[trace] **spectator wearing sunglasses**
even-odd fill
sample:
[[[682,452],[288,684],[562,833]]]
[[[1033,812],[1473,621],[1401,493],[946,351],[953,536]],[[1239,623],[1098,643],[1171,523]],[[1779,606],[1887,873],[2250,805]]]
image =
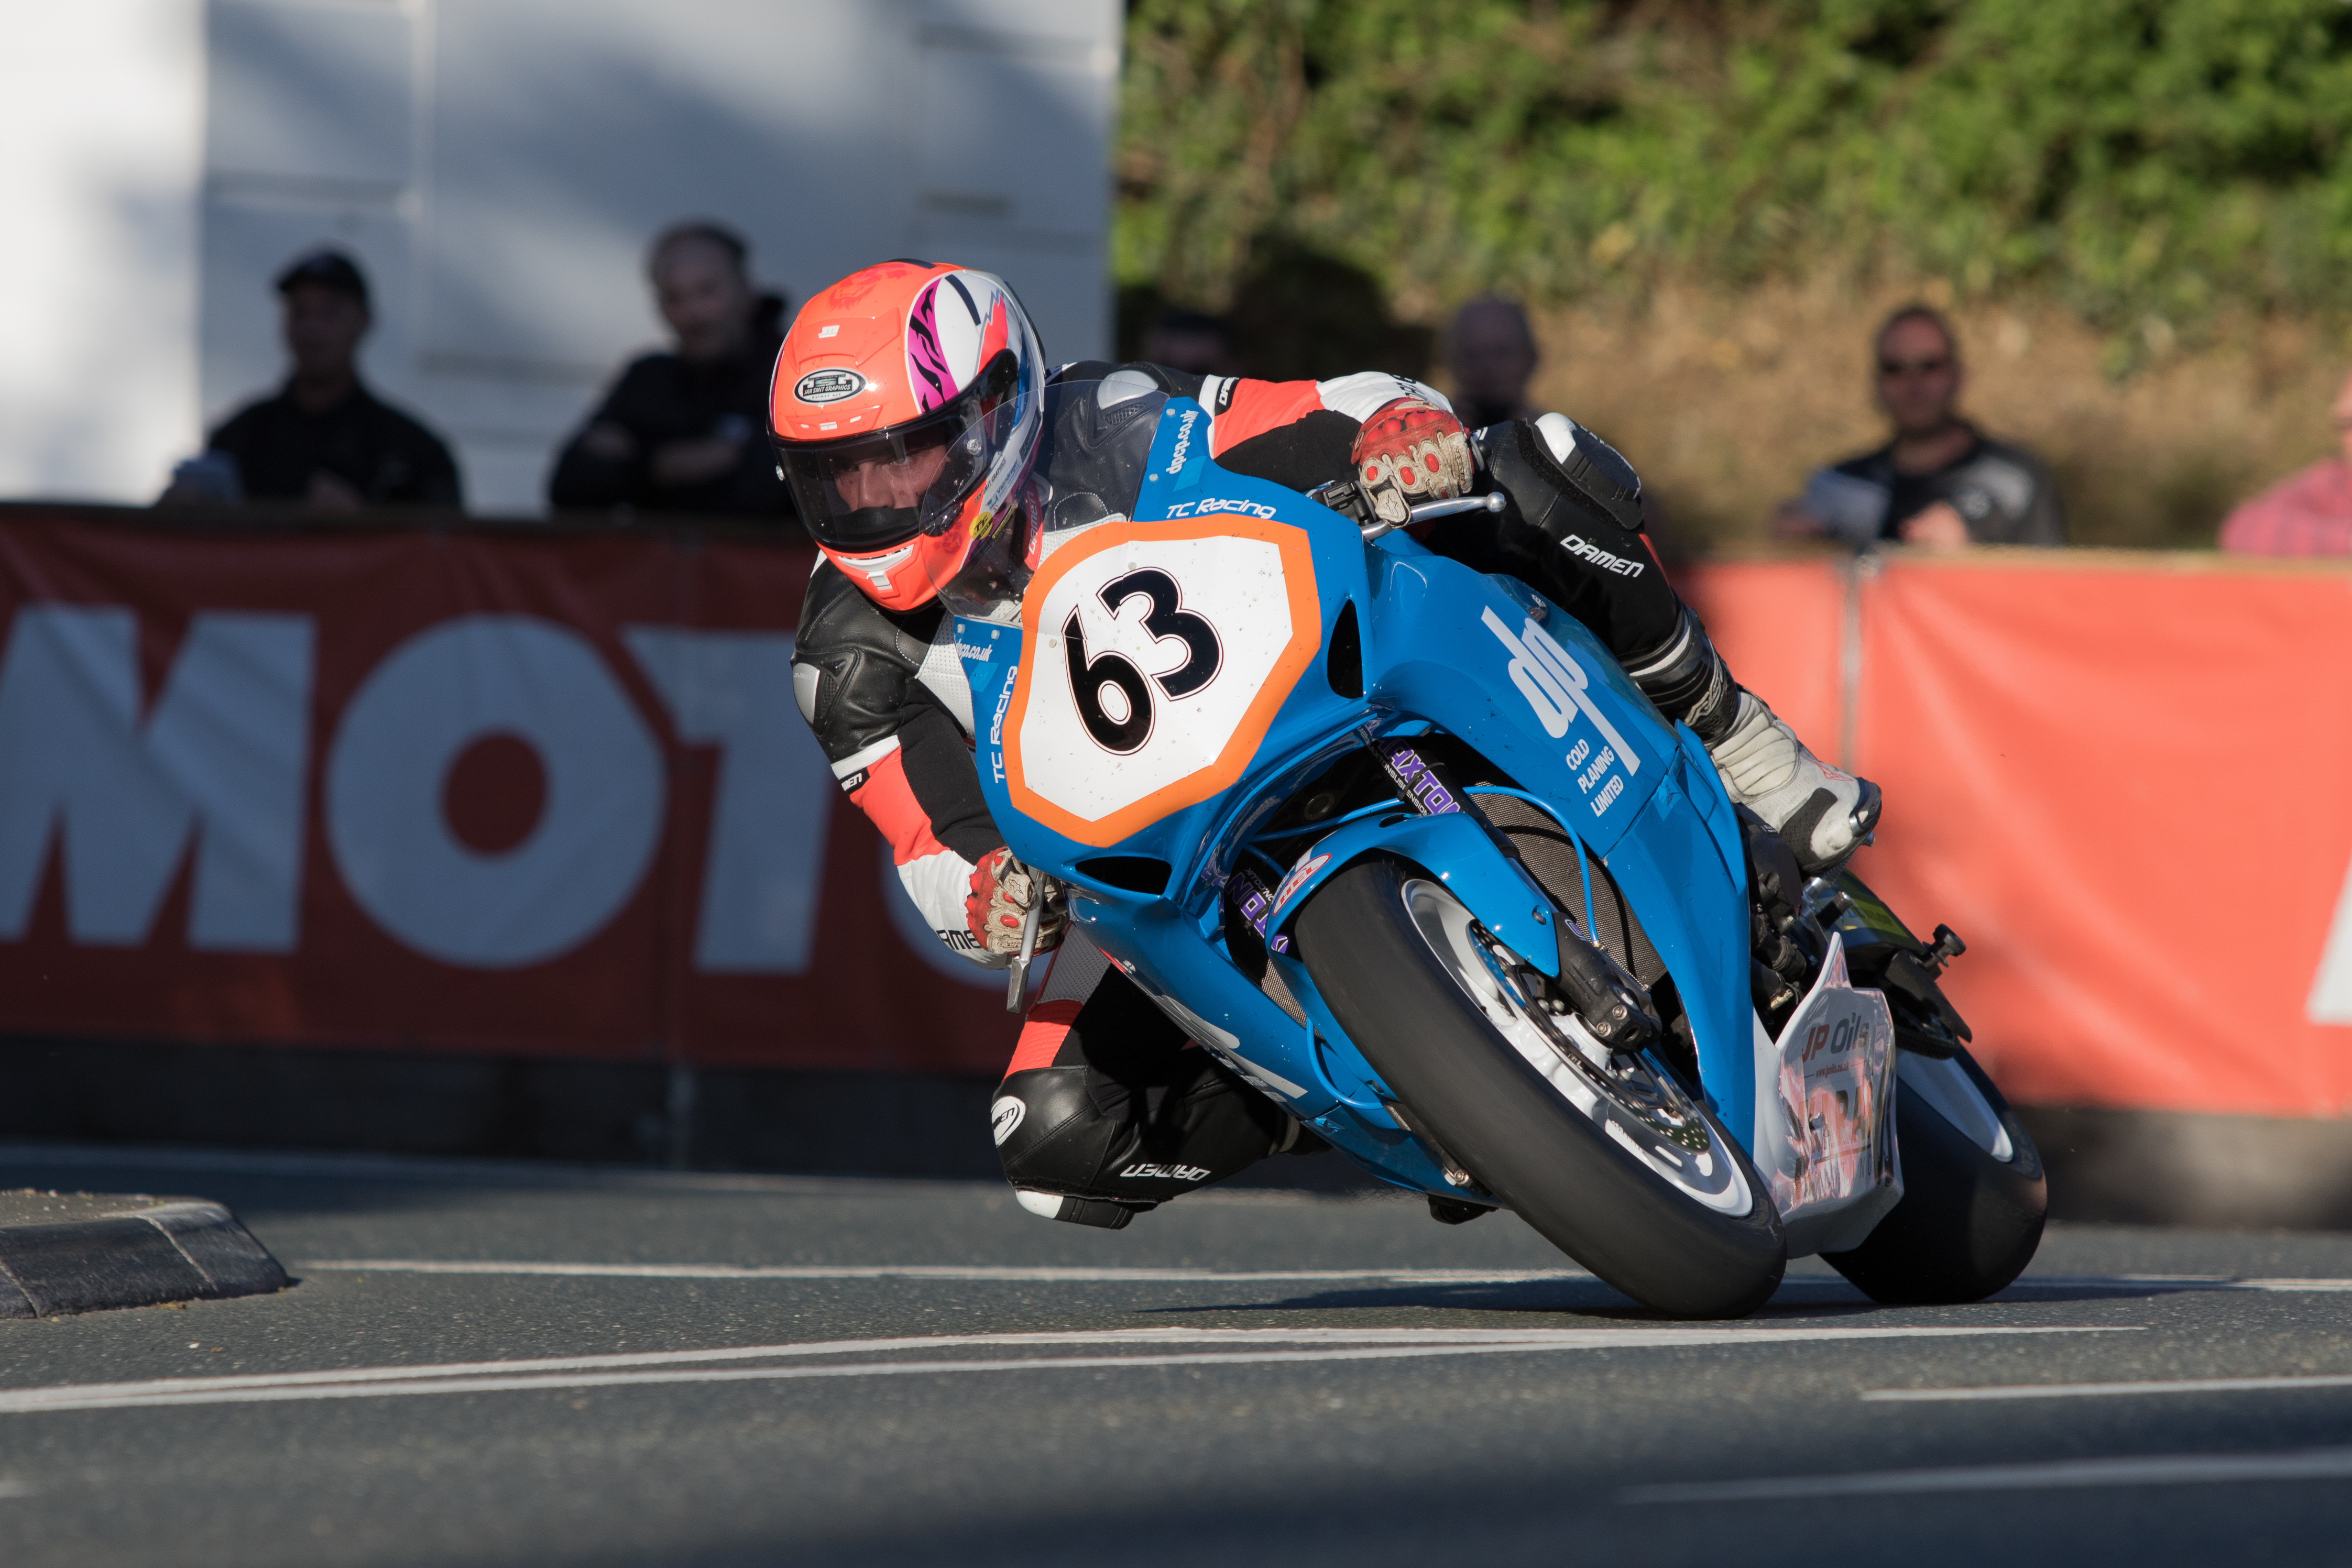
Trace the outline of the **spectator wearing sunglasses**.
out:
[[[1893,439],[1881,448],[1814,471],[1800,498],[1782,504],[1773,522],[1780,538],[1832,538],[1861,549],[1885,540],[1948,550],[1976,543],[2059,547],[2064,542],[2063,515],[2052,476],[2039,459],[2022,448],[1987,437],[1955,409],[1964,379],[1955,336],[1941,314],[1925,305],[1898,309],[1883,324],[1875,339],[1875,386],[1878,402],[1893,424]]]

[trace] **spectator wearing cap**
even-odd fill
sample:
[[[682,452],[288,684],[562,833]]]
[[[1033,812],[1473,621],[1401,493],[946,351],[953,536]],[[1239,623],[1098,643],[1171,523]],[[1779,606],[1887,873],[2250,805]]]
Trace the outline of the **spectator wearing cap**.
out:
[[[2340,447],[2339,453],[2304,468],[2233,509],[2221,527],[2219,542],[2224,551],[2275,556],[2339,556],[2352,554],[2352,378],[2347,378],[2330,410]]]
[[[1536,420],[1544,411],[1528,399],[1528,387],[1540,359],[1538,345],[1524,310],[1516,303],[1492,295],[1471,299],[1456,312],[1446,337],[1456,412],[1469,429],[1476,430],[1511,419]]]
[[[657,308],[675,337],[676,349],[632,361],[579,434],[562,451],[549,484],[550,502],[558,508],[714,513],[772,519],[791,517],[791,504],[767,442],[767,386],[782,340],[782,298],[757,291],[749,279],[747,242],[722,225],[698,221],[676,225],[656,238],[646,265]]]
[[[1157,310],[1144,332],[1140,360],[1191,375],[1235,377],[1243,371],[1235,352],[1232,325],[1225,318],[1172,305]]]
[[[1829,538],[1861,549],[1886,539],[1934,549],[1957,549],[1971,544],[2063,546],[2064,522],[2054,484],[2045,465],[2027,449],[1989,438],[1956,411],[1964,379],[1956,337],[1940,313],[1921,304],[1896,310],[1874,338],[1876,396],[1893,426],[1892,440],[1883,447],[1814,471],[1801,497],[1783,504],[1773,522],[1782,538]]]
[[[456,508],[463,505],[458,470],[446,444],[421,423],[373,396],[357,374],[356,350],[373,323],[366,278],[351,256],[335,249],[319,249],[297,258],[277,279],[285,343],[293,365],[288,382],[276,395],[249,403],[210,434],[205,455],[179,465],[163,504],[290,499],[319,509],[354,510],[373,505]]]

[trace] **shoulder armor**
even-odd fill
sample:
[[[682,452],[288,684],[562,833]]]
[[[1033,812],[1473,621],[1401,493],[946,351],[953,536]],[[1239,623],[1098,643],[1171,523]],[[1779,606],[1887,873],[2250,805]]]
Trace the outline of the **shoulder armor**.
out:
[[[933,701],[929,693],[912,689],[944,614],[937,605],[901,614],[875,605],[828,561],[820,564],[808,587],[794,645],[794,695],[802,712],[831,760],[840,761],[894,735],[904,721],[908,703]]]

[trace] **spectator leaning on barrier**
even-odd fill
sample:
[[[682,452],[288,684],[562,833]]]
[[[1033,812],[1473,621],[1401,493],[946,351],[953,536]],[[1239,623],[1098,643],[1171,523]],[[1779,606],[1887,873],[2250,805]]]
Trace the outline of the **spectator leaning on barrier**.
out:
[[[1518,303],[1490,294],[1473,298],[1456,311],[1445,335],[1454,403],[1467,428],[1477,430],[1515,419],[1534,421],[1549,411],[1530,399],[1528,388],[1541,356],[1528,317]],[[1654,488],[1645,488],[1638,502],[1650,549],[1669,569],[1683,559],[1664,506]]]
[[[1146,329],[1141,345],[1141,361],[1189,374],[1234,376],[1241,373],[1231,325],[1224,318],[1171,305],[1158,310]]]
[[[2352,378],[2347,378],[2330,411],[2340,444],[2339,454],[2307,466],[2234,508],[2221,527],[2219,543],[2223,550],[2243,553],[2282,556],[2352,555]]]
[[[1885,447],[1814,471],[1801,497],[1782,505],[1773,522],[1782,538],[1832,537],[1860,548],[1885,539],[1933,548],[1958,548],[1970,544],[2063,545],[2063,521],[2054,485],[2045,466],[2030,451],[1987,437],[1955,410],[1964,379],[1956,338],[1943,316],[1928,307],[1915,304],[1894,313],[1875,339],[1876,397],[1894,425],[1894,439]]]
[[[748,246],[740,235],[714,223],[696,222],[675,225],[657,237],[648,254],[647,271],[658,308],[676,338],[676,351],[647,355],[631,363],[579,434],[562,450],[550,482],[550,500],[558,509],[631,507],[656,511],[718,513],[776,519],[791,516],[790,493],[777,476],[766,437],[768,381],[782,338],[782,298],[755,290],[747,273]]]
[[[180,465],[162,501],[168,505],[291,499],[320,509],[353,510],[372,504],[456,507],[463,504],[458,472],[446,445],[422,423],[376,399],[359,380],[355,361],[359,344],[373,324],[366,280],[354,261],[341,251],[321,248],[298,258],[276,279],[292,373],[278,395],[250,403],[211,434],[205,454]]]
[[[1511,419],[1534,420],[1544,412],[1530,402],[1527,390],[1539,361],[1539,351],[1524,310],[1517,304],[1491,295],[1467,301],[1454,315],[1447,335],[1449,366],[1454,384],[1454,396],[1465,425],[1474,431]]]

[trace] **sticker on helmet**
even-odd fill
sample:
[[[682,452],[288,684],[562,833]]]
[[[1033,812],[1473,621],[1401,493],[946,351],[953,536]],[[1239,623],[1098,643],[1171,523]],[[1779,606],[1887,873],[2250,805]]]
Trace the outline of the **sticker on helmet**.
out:
[[[800,402],[812,404],[826,404],[852,397],[867,386],[866,379],[856,371],[842,369],[825,369],[813,371],[803,376],[794,387],[793,397]]]

